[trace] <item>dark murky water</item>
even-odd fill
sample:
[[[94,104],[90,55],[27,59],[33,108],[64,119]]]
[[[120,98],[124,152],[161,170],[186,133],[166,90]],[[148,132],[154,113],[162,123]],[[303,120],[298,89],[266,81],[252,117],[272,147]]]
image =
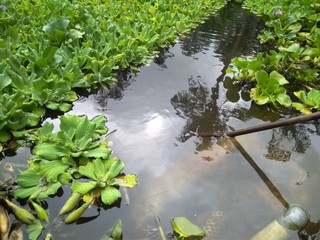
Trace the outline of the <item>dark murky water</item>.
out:
[[[225,71],[233,57],[254,54],[258,49],[256,38],[259,24],[256,18],[234,5],[225,8],[178,42],[175,46],[163,52],[148,67],[143,67],[137,76],[131,74],[119,76],[119,85],[110,89],[101,89],[95,94],[83,98],[76,102],[71,113],[93,117],[99,114],[105,114],[109,120],[108,125],[110,131],[117,130],[110,137],[113,143],[114,155],[120,157],[126,164],[125,173],[137,173],[139,186],[127,191],[128,197],[122,199],[121,206],[101,211],[100,216],[84,224],[76,224],[65,226],[52,226],[52,232],[56,239],[99,239],[120,217],[123,222],[123,237],[128,240],[160,239],[160,235],[153,231],[157,226],[154,218],[158,216],[166,233],[172,232],[171,219],[177,216],[184,216],[207,230],[209,239],[249,239],[256,233],[282,213],[285,202],[300,204],[310,212],[312,222],[316,223],[320,220],[319,161],[319,126],[312,123],[293,126],[237,137],[237,141],[243,148],[241,153],[230,140],[224,139],[191,137],[188,131],[222,131],[242,128],[279,119],[279,115],[264,107],[257,107],[248,100],[248,93],[244,92],[238,93],[239,87],[232,84]],[[58,206],[49,212],[54,217],[63,203],[54,198],[48,201],[49,207]],[[99,215],[97,209],[93,207],[86,213],[87,217]],[[292,233],[292,239],[298,239],[297,233]],[[18,153],[18,158],[26,158]]]

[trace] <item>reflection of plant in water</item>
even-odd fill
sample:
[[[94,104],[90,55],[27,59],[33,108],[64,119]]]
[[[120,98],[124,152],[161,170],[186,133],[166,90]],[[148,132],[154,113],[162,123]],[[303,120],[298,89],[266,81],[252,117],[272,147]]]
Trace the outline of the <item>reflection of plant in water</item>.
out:
[[[283,135],[281,135],[278,137],[276,137],[277,132],[275,131],[277,130],[273,130],[272,138],[269,142],[269,144],[267,147],[268,153],[264,155],[267,159],[271,159],[279,161],[285,161],[283,162],[290,160],[291,152],[287,150],[281,145],[281,141],[283,140]]]
[[[295,144],[292,150],[299,153],[304,153],[311,144],[311,142],[309,137],[307,134],[306,128],[303,124],[299,124],[294,127],[291,127],[283,128],[283,135],[290,140],[293,139],[295,140]]]
[[[187,56],[192,56],[195,54],[208,50],[209,47],[214,46],[215,51],[224,63],[229,64],[229,59],[234,53],[233,51],[241,52],[241,54],[250,54],[255,47],[259,44],[256,38],[258,29],[257,28],[259,24],[258,19],[252,14],[248,14],[248,12],[243,10],[239,4],[235,4],[233,1],[229,1],[228,6],[222,9],[203,23],[198,28],[194,29],[184,38],[180,40],[182,44],[182,53]]]
[[[300,153],[304,153],[311,143],[309,136],[307,134],[306,128],[300,123],[299,125],[281,128],[278,132],[276,129],[272,130],[272,138],[269,143],[267,147],[268,153],[264,155],[266,158],[279,161],[286,161],[290,160],[291,151],[286,149],[283,145],[285,142],[289,142],[293,141],[294,146],[290,150]]]
[[[201,81],[200,76],[197,76],[197,80],[195,80],[192,75],[188,80],[189,87],[189,91],[182,91],[177,93],[171,100],[171,102],[177,112],[177,114],[181,116],[186,117],[202,116],[202,115],[205,111],[208,100],[207,98],[208,92],[208,91],[205,86],[204,88],[205,83]]]
[[[186,134],[191,130],[196,129],[198,125],[197,120],[202,119],[206,112],[210,112],[209,105],[208,90],[205,85],[205,84],[201,79],[199,75],[195,80],[192,75],[188,80],[189,87],[188,91],[183,90],[179,92],[171,98],[171,103],[176,111],[178,115],[184,118],[187,118],[187,124],[184,129],[183,133],[178,137],[180,141],[184,142],[187,138]]]

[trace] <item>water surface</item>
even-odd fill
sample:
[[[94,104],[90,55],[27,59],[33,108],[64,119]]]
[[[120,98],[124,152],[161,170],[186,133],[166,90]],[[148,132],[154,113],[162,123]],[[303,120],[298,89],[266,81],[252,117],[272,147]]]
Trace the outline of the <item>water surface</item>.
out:
[[[265,107],[257,106],[248,99],[248,93],[244,91],[239,93],[240,87],[234,84],[224,72],[234,56],[253,56],[260,48],[256,38],[260,24],[258,19],[235,5],[229,5],[210,18],[184,38],[180,39],[174,46],[162,51],[149,66],[142,67],[139,74],[122,73],[119,77],[119,84],[109,89],[101,88],[96,93],[82,98],[75,103],[71,113],[81,115],[85,114],[92,118],[101,113],[107,117],[110,131],[116,130],[109,138],[113,143],[114,154],[125,162],[125,173],[137,173],[139,186],[128,190],[127,194],[117,206],[99,211],[94,206],[84,215],[89,218],[87,223],[64,226],[51,226],[55,239],[99,239],[120,217],[123,223],[123,238],[129,240],[152,239],[161,239],[155,230],[157,226],[154,217],[159,217],[166,234],[172,232],[171,219],[177,216],[184,216],[207,231],[208,235],[207,239],[249,239],[260,230],[282,213],[285,203],[298,203],[310,212],[313,223],[319,222],[320,216],[319,165],[319,125],[312,123],[280,128],[238,137],[238,149],[229,139],[199,138],[190,135],[189,131],[222,131],[242,128],[287,117]],[[56,197],[48,201],[49,206],[57,206],[50,213],[55,216],[69,193],[67,189],[59,202]],[[298,239],[297,233],[292,232],[292,239]],[[317,226],[311,231],[318,232]]]

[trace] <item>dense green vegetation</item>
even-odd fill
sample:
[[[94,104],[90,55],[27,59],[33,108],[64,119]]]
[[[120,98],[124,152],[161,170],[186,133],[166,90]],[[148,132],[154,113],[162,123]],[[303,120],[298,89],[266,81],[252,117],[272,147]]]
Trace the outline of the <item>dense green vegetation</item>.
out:
[[[68,1],[52,0],[38,1],[20,0],[12,1],[2,0],[0,11],[0,127],[0,142],[5,142],[14,137],[24,136],[27,129],[37,126],[44,115],[46,108],[66,112],[72,107],[71,103],[77,99],[75,88],[86,88],[99,83],[110,84],[114,83],[116,71],[128,68],[134,69],[149,62],[159,49],[175,42],[177,36],[186,32],[201,22],[203,18],[224,5],[226,1],[220,0],[213,1],[209,0],[195,1],[180,0],[164,1],[113,0],[105,1]]]
[[[156,55],[159,49],[174,43],[177,37],[201,23],[204,18],[226,4],[225,0],[172,0],[168,1],[154,0],[147,1],[135,0],[110,0],[106,1],[94,0],[69,1],[53,0],[0,0],[0,152],[17,145],[11,143],[21,138],[23,143],[31,147],[33,156],[28,160],[29,168],[18,174],[16,178],[1,182],[1,190],[0,201],[13,211],[17,219],[27,224],[27,229],[30,239],[37,239],[51,220],[56,221],[58,217],[49,215],[42,201],[53,196],[64,186],[71,186],[71,196],[60,211],[59,216],[69,214],[63,221],[68,224],[78,220],[91,204],[111,206],[122,197],[118,187],[134,187],[136,183],[136,175],[123,175],[124,163],[116,157],[111,157],[112,150],[108,146],[108,141],[104,139],[108,133],[105,116],[98,116],[90,121],[86,116],[64,115],[60,117],[60,129],[55,132],[53,124],[43,123],[48,109],[60,111],[61,115],[71,109],[73,101],[77,100],[76,88],[87,88],[102,84],[110,85],[114,83],[117,72],[128,68],[136,72],[139,66],[146,64]],[[121,222],[119,219],[107,239],[119,239],[121,235]],[[31,209],[21,208],[11,198],[27,201]],[[1,224],[1,238],[5,238],[9,230],[8,225]],[[8,220],[5,210],[0,212],[0,218]],[[182,226],[188,228],[189,223],[183,222]],[[52,234],[48,233],[46,239],[50,239]]]
[[[317,0],[270,0],[245,0],[242,6],[260,17],[265,21],[265,28],[259,36],[260,42],[264,44],[269,50],[250,58],[241,57],[233,59],[232,63],[232,67],[228,69],[228,73],[233,73],[235,79],[246,83],[251,89],[251,97],[257,104],[261,105],[271,103],[276,107],[281,106],[293,108],[307,114],[320,109],[319,73],[320,71],[320,5]]]

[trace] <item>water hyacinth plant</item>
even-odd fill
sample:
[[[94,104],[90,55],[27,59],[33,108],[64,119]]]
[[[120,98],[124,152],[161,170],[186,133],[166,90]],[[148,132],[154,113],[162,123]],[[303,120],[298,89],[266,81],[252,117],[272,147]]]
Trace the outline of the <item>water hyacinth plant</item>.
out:
[[[71,103],[77,99],[74,88],[87,88],[99,84],[111,85],[116,81],[115,76],[119,70],[126,69],[137,71],[139,66],[146,64],[156,55],[159,49],[175,43],[177,36],[185,33],[201,22],[203,18],[225,5],[226,0],[176,1],[133,1],[111,0],[106,1],[96,0],[92,1],[82,0],[75,3],[71,1],[48,0],[44,1],[19,0],[15,1],[5,0],[0,2],[0,105],[5,107],[1,107],[0,114],[0,152],[4,143],[14,137],[24,137],[27,129],[35,127],[44,115],[46,108],[66,112],[71,108]],[[6,106],[8,101],[14,102],[16,106]],[[22,121],[18,123],[15,119],[23,117]],[[9,111],[15,109],[16,114]]]
[[[136,176],[135,174],[126,175],[122,173],[124,167],[124,163],[116,157],[111,157],[112,150],[108,146],[108,141],[102,137],[108,133],[106,125],[106,118],[101,115],[90,120],[86,116],[66,115],[60,117],[60,131],[54,131],[54,126],[50,123],[46,123],[34,132],[28,134],[28,141],[34,143],[33,152],[34,155],[29,159],[29,168],[23,171],[17,175],[16,182],[17,186],[13,189],[8,191],[8,195],[12,193],[16,199],[27,199],[30,204],[35,211],[37,218],[28,210],[14,204],[5,197],[1,197],[8,207],[12,208],[17,218],[29,225],[28,227],[36,239],[41,233],[44,227],[39,220],[43,222],[49,222],[49,217],[48,213],[42,205],[37,202],[37,200],[44,200],[49,197],[53,197],[62,186],[72,184],[71,188],[72,192],[70,197],[59,212],[59,217],[69,213],[69,214],[64,220],[65,223],[71,223],[77,221],[88,208],[91,204],[102,205],[111,205],[121,198],[121,193],[118,187],[133,187],[137,185]]]
[[[53,124],[47,123],[32,134],[28,138],[36,143],[33,149],[34,156],[30,159],[30,168],[17,175],[17,182],[20,187],[14,190],[13,194],[17,198],[44,199],[51,195],[54,195],[61,186],[68,184],[74,178],[76,179],[84,177],[96,181],[90,181],[86,183],[82,182],[73,181],[73,191],[84,195],[90,191],[97,187],[115,189],[117,188],[110,186],[119,186],[119,185],[132,187],[136,185],[135,179],[134,175],[126,176],[125,180],[133,180],[124,185],[123,180],[116,181],[115,179],[122,171],[124,167],[124,163],[119,159],[115,157],[109,157],[112,151],[108,146],[108,141],[100,138],[103,135],[107,133],[106,118],[101,115],[95,118],[90,121],[86,116],[79,117],[75,115],[66,115],[60,117],[60,131],[53,133]],[[105,201],[104,197],[102,202],[106,204],[111,204],[122,195],[117,191],[117,198],[113,201]],[[99,198],[100,192],[96,191],[94,195]],[[103,197],[107,195],[102,194]]]
[[[273,101],[268,101],[265,95],[262,100],[260,92],[268,92],[272,83],[262,85],[256,77],[258,72],[264,71],[271,74],[273,72],[281,75],[290,83],[282,86],[281,94],[277,101],[282,105],[288,107],[292,107],[306,114],[311,113],[310,109],[319,110],[319,106],[314,102],[311,101],[305,102],[305,90],[312,90],[310,95],[319,90],[320,54],[320,30],[318,23],[320,20],[320,5],[316,0],[272,1],[261,0],[257,1],[249,0],[245,0],[242,6],[262,18],[265,22],[266,28],[262,31],[258,37],[261,43],[267,45],[270,50],[267,52],[259,53],[255,56],[248,58],[234,58],[232,61],[232,66],[228,68],[227,72],[233,74],[235,80],[256,82],[257,86],[252,91],[251,97],[257,104],[266,104],[271,102],[276,106]]]

